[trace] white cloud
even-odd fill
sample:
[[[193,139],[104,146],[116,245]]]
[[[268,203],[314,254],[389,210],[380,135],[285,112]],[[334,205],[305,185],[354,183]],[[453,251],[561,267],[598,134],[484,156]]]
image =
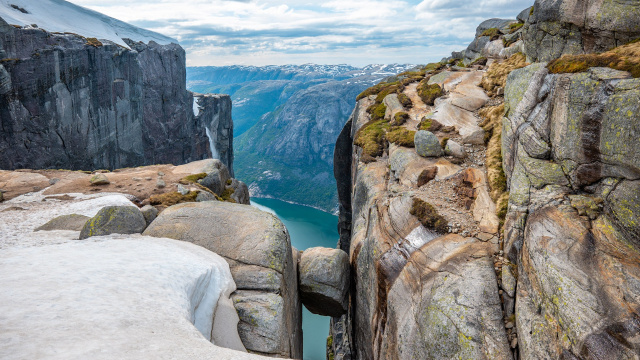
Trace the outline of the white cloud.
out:
[[[189,65],[216,65],[239,63],[260,65],[294,63],[346,63],[361,65],[369,63],[396,62],[422,63],[438,60],[454,50],[460,50],[472,40],[475,28],[484,19],[494,17],[514,18],[518,12],[531,4],[534,0],[408,0],[404,1],[396,0],[333,0],[325,2],[302,0],[285,1],[281,0],[191,0],[187,2],[174,0],[70,0],[75,3],[119,19],[178,39],[186,50]]]

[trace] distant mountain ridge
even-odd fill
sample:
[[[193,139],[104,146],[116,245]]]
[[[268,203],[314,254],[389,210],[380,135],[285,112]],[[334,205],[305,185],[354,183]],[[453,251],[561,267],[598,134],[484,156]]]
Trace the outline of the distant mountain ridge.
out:
[[[333,211],[337,204],[336,188],[332,173],[334,144],[355,103],[355,98],[360,92],[386,78],[415,67],[410,64],[375,64],[360,68],[348,65],[325,65],[305,64],[300,65],[266,66],[261,67],[240,65],[217,67],[191,67],[187,69],[187,86],[191,91],[229,94],[233,102],[235,168],[237,176],[249,185],[253,196],[271,197],[300,204],[312,206],[327,211]]]

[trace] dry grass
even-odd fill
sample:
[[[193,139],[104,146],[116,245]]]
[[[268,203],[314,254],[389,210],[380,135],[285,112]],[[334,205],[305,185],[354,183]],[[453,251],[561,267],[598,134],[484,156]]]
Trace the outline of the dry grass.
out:
[[[426,227],[434,230],[440,233],[447,233],[448,229],[448,225],[446,220],[438,213],[432,205],[418,198],[414,198],[410,213],[418,218],[422,225]]]
[[[500,104],[502,105],[486,107],[480,110],[480,114],[484,119],[481,125],[485,131],[486,136],[485,141],[487,142],[486,159],[486,164],[491,197],[496,202],[497,208],[497,216],[503,221],[506,215],[509,195],[507,191],[507,186],[506,177],[502,166],[501,143],[502,117],[504,114],[504,104]]]
[[[415,131],[408,130],[404,128],[397,128],[388,132],[386,135],[387,140],[398,145],[406,147],[411,147],[409,148],[415,147],[414,141],[415,135]]]
[[[197,174],[189,175],[181,179],[179,182],[186,185],[195,183],[199,182],[197,181],[204,178],[207,176],[207,173],[201,173]]]
[[[630,72],[634,78],[640,77],[640,42],[633,42],[619,47],[607,52],[599,54],[569,55],[565,55],[549,63],[548,66],[550,73],[577,73],[586,71],[590,68],[595,67],[607,67],[618,70]]]
[[[92,46],[96,47],[100,47],[104,45],[96,38],[86,38],[86,44]]]
[[[527,66],[528,64],[524,55],[520,53],[516,53],[508,59],[500,63],[495,62],[489,66],[489,68],[483,76],[482,80],[480,85],[484,88],[488,95],[495,96],[498,88],[505,88],[507,76],[514,70]]]

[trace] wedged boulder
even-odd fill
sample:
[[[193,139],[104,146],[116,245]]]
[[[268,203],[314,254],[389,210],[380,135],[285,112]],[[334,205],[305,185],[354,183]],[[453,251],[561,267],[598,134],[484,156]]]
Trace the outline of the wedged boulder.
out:
[[[347,312],[350,267],[348,255],[344,251],[337,249],[315,247],[306,250],[302,253],[299,264],[299,287],[301,299],[304,306],[313,313],[325,316],[338,317]]]
[[[81,231],[84,227],[84,226],[90,218],[87,216],[75,214],[69,214],[56,217],[39,227],[34,230],[35,231],[67,230],[77,231]]]
[[[145,230],[146,224],[145,218],[138,208],[133,206],[108,206],[103,208],[92,218],[86,222],[81,231],[79,239],[85,239],[94,236],[100,236],[112,234],[132,234],[141,233]]]
[[[417,154],[423,157],[438,157],[443,155],[443,151],[440,142],[435,134],[428,131],[420,130],[415,133],[414,141]]]
[[[390,287],[386,303],[388,307],[386,330],[380,348],[380,358],[393,359],[452,359],[456,358],[473,359],[513,359],[504,328],[502,311],[492,259],[492,246],[456,235],[448,235],[431,241],[412,254],[409,260]]]
[[[292,253],[288,232],[284,226],[275,216],[252,207],[225,202],[208,202],[182,203],[165,209],[155,221],[145,230],[144,235],[169,238],[191,242],[217,253],[227,260],[238,289],[233,298],[234,304],[240,315],[239,333],[244,345],[248,350],[273,356],[298,358],[302,357],[301,305],[298,295],[297,275]],[[267,338],[255,339],[256,334],[268,334]]]

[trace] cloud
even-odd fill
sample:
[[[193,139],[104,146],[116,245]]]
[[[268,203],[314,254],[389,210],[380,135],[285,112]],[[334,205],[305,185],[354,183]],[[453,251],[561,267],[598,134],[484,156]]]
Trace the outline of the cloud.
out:
[[[323,2],[304,0],[191,0],[187,2],[175,0],[70,0],[73,2],[127,22],[176,38],[186,50],[188,65],[220,65],[235,63],[258,65],[296,63],[347,63],[356,65],[397,62],[408,63],[424,63],[438,60],[453,51],[462,49],[472,40],[476,27],[482,20],[493,17],[514,18],[519,11],[531,5],[533,0],[370,0],[334,0]]]

